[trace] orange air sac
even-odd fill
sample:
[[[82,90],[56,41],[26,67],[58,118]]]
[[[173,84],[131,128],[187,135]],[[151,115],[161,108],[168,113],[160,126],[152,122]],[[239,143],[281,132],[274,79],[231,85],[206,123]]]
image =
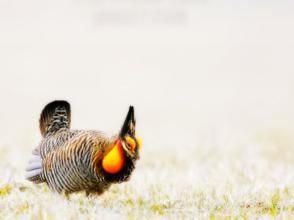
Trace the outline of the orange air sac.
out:
[[[121,171],[123,168],[125,164],[125,157],[121,142],[122,141],[117,141],[115,145],[111,151],[103,158],[102,163],[103,168],[106,172],[111,174],[115,174]]]

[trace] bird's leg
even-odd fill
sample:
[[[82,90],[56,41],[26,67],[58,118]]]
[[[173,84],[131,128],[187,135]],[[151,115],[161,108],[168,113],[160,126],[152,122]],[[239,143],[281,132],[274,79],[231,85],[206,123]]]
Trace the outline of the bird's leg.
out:
[[[100,189],[99,190],[95,189],[95,191],[85,191],[87,197],[94,196],[99,196],[104,193],[104,190]]]
[[[70,200],[70,195],[69,197],[70,194],[64,191],[63,190],[61,194],[68,200]]]

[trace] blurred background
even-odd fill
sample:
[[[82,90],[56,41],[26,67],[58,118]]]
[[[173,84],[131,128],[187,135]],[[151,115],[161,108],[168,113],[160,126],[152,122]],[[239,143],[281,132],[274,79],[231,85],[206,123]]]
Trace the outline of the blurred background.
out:
[[[1,155],[11,152],[22,164],[28,158],[30,150],[40,141],[38,126],[39,115],[45,104],[56,99],[66,99],[72,104],[72,128],[101,130],[110,134],[119,130],[130,104],[136,107],[138,134],[144,139],[144,151],[171,150],[175,155],[185,148],[197,149],[203,145],[228,147],[231,143],[243,143],[254,140],[267,143],[267,147],[273,146],[274,153],[283,153],[292,160],[294,125],[294,71],[293,58],[294,52],[293,1],[269,1],[161,0],[157,1],[143,0],[138,1],[128,0],[121,1],[113,0],[56,0],[48,1],[26,0],[0,0],[0,98],[1,102],[0,131]],[[233,146],[237,153],[241,151],[241,147]]]

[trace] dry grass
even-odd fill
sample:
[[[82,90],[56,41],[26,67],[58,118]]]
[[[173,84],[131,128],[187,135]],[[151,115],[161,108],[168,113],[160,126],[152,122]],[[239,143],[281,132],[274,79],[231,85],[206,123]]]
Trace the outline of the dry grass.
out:
[[[152,219],[239,219],[266,218],[289,219],[294,218],[294,170],[293,157],[288,156],[294,151],[290,144],[283,147],[279,155],[277,155],[277,146],[268,147],[269,143],[258,139],[244,144],[228,142],[215,145],[200,145],[193,148],[173,149],[151,150],[143,149],[141,159],[130,181],[126,183],[112,186],[110,190],[99,197],[87,197],[82,193],[72,195],[69,199],[51,192],[46,185],[34,185],[24,180],[24,165],[27,158],[28,152],[17,152],[24,155],[23,159],[13,164],[15,149],[3,146],[0,150],[7,153],[1,154],[0,171],[0,219]]]

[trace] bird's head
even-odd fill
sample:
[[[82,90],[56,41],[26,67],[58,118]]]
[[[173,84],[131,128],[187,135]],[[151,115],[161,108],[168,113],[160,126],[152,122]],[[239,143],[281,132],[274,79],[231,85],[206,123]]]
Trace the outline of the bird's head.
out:
[[[134,107],[130,106],[129,110],[123,125],[118,136],[115,140],[112,146],[112,150],[105,155],[102,162],[103,167],[105,171],[112,174],[127,173],[133,169],[135,162],[139,157],[139,150],[141,147],[141,139],[137,138],[135,134],[135,127],[136,123],[134,113]],[[128,176],[127,174],[123,176]]]
[[[136,122],[134,112],[134,107],[130,105],[128,113],[125,120],[120,132],[119,136],[119,140],[121,140],[122,147],[125,152],[130,158],[134,158],[138,156],[138,151],[141,147],[141,139],[136,137],[136,133],[135,130],[136,126]]]

